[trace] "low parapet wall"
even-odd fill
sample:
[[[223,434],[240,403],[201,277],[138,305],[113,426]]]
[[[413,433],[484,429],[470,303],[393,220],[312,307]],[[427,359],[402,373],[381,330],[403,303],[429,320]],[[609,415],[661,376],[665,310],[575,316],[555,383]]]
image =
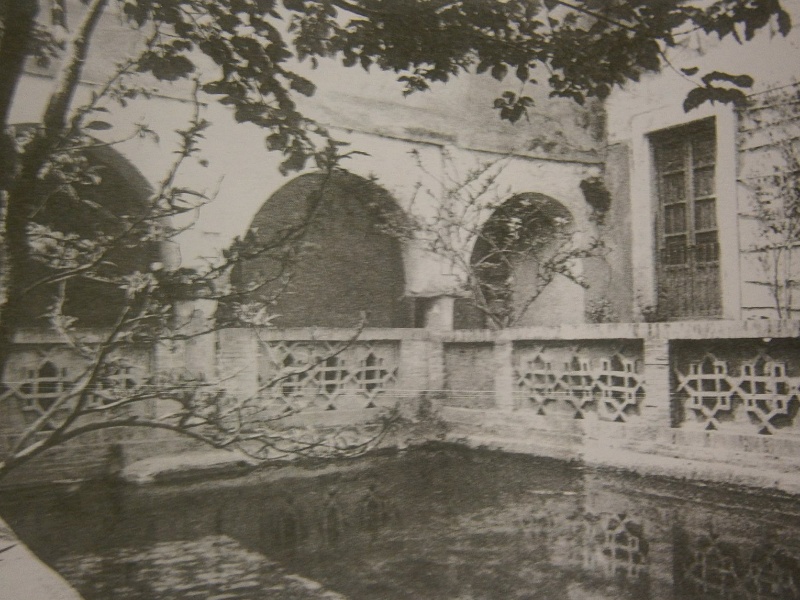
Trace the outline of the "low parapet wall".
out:
[[[443,340],[449,363],[470,363],[470,357],[481,355],[488,366],[480,376],[475,368],[469,371],[473,390],[462,386],[463,379],[447,379],[440,401],[442,418],[448,423],[450,439],[467,443],[680,477],[777,488],[800,493],[800,329],[797,322],[754,321],[740,322],[702,322],[584,325],[485,332],[456,332]]]
[[[682,476],[793,489],[800,467],[800,322],[759,320],[575,325],[502,330],[438,331],[415,329],[367,329],[356,335],[351,329],[226,329],[195,339],[179,352],[155,349],[139,362],[151,371],[169,366],[198,373],[236,397],[253,398],[268,410],[286,410],[291,427],[348,426],[373,420],[395,404],[412,420],[423,398],[448,428],[449,439],[561,458]],[[41,402],[69,372],[69,357],[65,350],[38,332],[21,340],[11,388],[0,400],[0,437],[7,447],[29,419],[43,413]],[[138,430],[132,433],[96,435],[61,450],[46,478],[66,478],[59,466],[72,465],[69,477],[80,476],[81,466],[91,465],[97,473],[104,459],[101,450],[115,443],[124,445],[127,460],[198,447],[175,436]]]

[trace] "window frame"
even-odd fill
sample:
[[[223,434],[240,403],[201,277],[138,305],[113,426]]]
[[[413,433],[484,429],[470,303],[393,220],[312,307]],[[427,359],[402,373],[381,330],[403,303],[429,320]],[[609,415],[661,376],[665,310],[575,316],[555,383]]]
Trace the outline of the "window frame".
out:
[[[656,209],[654,218],[655,242],[656,295],[659,315],[673,321],[696,318],[718,318],[722,316],[722,295],[719,240],[720,234],[717,216],[719,200],[716,195],[717,160],[716,153],[716,125],[713,117],[651,133],[648,137],[650,142],[655,179]],[[661,285],[670,279],[670,273],[676,274],[675,279],[683,279],[687,287],[679,292],[665,292]],[[709,189],[698,190],[698,172],[711,170],[712,184]],[[698,160],[698,145],[711,142],[710,159]],[[706,212],[705,221],[711,225],[703,227],[699,220],[701,206],[711,204],[711,210]],[[665,183],[668,179],[679,182],[673,190],[680,190],[680,195],[673,197],[671,190]],[[678,218],[668,216],[672,207],[682,207],[673,214],[680,215],[683,225],[677,224]]]
[[[656,172],[650,137],[659,132],[713,118],[716,128],[716,171],[715,192],[720,266],[721,312],[718,318],[736,320],[741,318],[740,244],[739,237],[739,202],[736,182],[737,162],[736,130],[738,121],[734,108],[726,105],[705,105],[688,113],[684,112],[680,103],[672,103],[634,114],[628,122],[629,126],[615,134],[613,138],[620,141],[627,140],[630,145],[630,233],[634,290],[634,311],[636,320],[645,320],[649,311],[656,306],[657,296],[656,252],[657,248],[655,217],[658,213],[658,202]]]

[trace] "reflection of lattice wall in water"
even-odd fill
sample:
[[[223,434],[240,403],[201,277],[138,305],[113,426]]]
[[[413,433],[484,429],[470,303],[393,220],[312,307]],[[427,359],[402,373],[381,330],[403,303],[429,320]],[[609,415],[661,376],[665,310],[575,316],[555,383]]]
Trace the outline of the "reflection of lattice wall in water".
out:
[[[628,577],[637,578],[647,571],[649,545],[642,525],[625,514],[603,513],[599,515],[586,515],[589,522],[585,561],[585,566],[588,570],[598,572],[608,577],[613,577],[620,573]]]
[[[675,550],[678,556],[675,588],[688,596],[699,598],[783,599],[800,598],[800,558],[797,553],[770,542],[750,545],[728,539],[712,530],[706,534],[692,536],[684,534],[678,536],[678,546]]]
[[[38,346],[22,346],[10,359],[4,380],[5,390],[0,398],[3,405],[4,429],[19,432],[41,418],[48,417],[44,430],[56,429],[78,400],[77,391],[91,363],[76,350],[62,345],[42,345]],[[129,357],[109,357],[98,375],[85,404],[86,409],[99,409],[123,399],[144,382],[147,371],[145,354],[128,351]],[[108,416],[119,416],[119,410],[109,411]]]
[[[259,380],[262,397],[270,400],[278,411],[290,412],[374,408],[391,404],[390,399],[397,380],[399,357],[399,344],[392,342],[303,342],[265,342],[260,345],[259,370]]]
[[[798,434],[796,415],[800,406],[800,352],[790,345],[755,341],[740,342],[734,341],[727,344],[706,345],[701,349],[685,344],[677,344],[674,352],[675,398],[679,424],[683,427],[765,434]]]
[[[643,370],[642,349],[640,344],[616,342],[587,342],[569,343],[550,342],[537,345],[521,344],[515,347],[514,366],[515,392],[518,407],[531,409],[540,415],[562,414],[581,419],[591,412],[608,421],[627,422],[639,414],[639,409],[645,393]]]
[[[395,500],[374,484],[365,484],[359,481],[348,481],[341,490],[338,485],[320,486],[319,481],[311,483],[306,487],[291,485],[288,492],[278,492],[278,497],[269,495],[262,498],[263,504],[259,513],[258,528],[260,542],[273,551],[278,550],[287,551],[304,546],[317,549],[342,544],[349,547],[360,544],[360,536],[372,536],[378,531],[399,524],[399,515]]]

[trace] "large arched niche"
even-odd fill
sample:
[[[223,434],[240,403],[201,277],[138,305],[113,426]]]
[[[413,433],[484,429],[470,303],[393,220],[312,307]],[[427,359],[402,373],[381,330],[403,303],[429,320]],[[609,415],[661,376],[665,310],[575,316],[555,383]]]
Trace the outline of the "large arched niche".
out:
[[[534,291],[541,283],[540,264],[543,259],[552,255],[574,231],[574,216],[561,202],[543,194],[530,192],[515,195],[496,208],[482,226],[473,246],[470,258],[471,272],[479,280],[482,297],[482,305],[496,315],[513,314],[512,326],[548,325],[582,322],[584,313],[583,290],[579,285],[557,274],[532,303]],[[454,325],[456,329],[496,327],[486,311],[478,308],[473,296],[457,299],[454,315]]]
[[[404,297],[405,281],[401,246],[397,235],[388,234],[387,222],[394,222],[402,212],[389,194],[375,183],[344,171],[336,171],[330,174],[316,173],[301,175],[279,189],[264,203],[255,216],[249,230],[256,247],[262,246],[292,228],[304,226],[300,253],[285,270],[287,280],[270,282],[281,272],[283,262],[270,253],[241,262],[233,271],[231,280],[235,301],[265,302],[274,316],[273,324],[280,327],[320,326],[325,327],[352,327],[366,313],[368,327],[406,327],[410,325],[410,311]]]
[[[93,167],[99,178],[96,183],[74,184],[75,195],[54,188],[33,218],[34,222],[66,234],[74,234],[87,239],[96,239],[100,235],[115,237],[125,227],[122,218],[130,222],[146,215],[153,191],[149,183],[133,164],[117,151],[107,145],[99,144],[82,150],[88,166]],[[116,321],[124,305],[124,292],[112,283],[95,278],[75,277],[67,280],[63,313],[77,319],[75,326],[84,328],[112,326]],[[166,260],[166,245],[154,242],[143,244],[135,240],[109,252],[100,271],[101,279],[113,280],[121,275],[139,270],[147,271],[152,263]],[[56,284],[35,286],[27,295],[25,308],[19,326],[39,327],[49,325],[43,317],[57,296]],[[26,276],[26,282],[31,284],[54,272],[43,263],[31,260]],[[23,132],[34,125],[16,125],[17,130]]]

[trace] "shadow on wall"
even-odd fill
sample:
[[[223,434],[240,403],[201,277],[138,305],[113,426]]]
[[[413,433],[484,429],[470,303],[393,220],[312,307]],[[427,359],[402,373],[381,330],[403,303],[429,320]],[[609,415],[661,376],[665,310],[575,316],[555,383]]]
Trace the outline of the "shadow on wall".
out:
[[[392,220],[403,215],[392,196],[372,182],[343,171],[330,173],[316,173],[299,176],[281,188],[266,201],[253,219],[246,242],[252,257],[240,263],[232,273],[233,300],[240,302],[264,302],[271,306],[270,312],[276,315],[272,324],[281,327],[317,326],[324,327],[353,327],[366,312],[369,327],[409,327],[412,321],[408,303],[403,297],[405,284],[400,240],[389,232]]]

